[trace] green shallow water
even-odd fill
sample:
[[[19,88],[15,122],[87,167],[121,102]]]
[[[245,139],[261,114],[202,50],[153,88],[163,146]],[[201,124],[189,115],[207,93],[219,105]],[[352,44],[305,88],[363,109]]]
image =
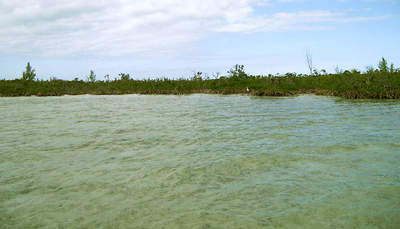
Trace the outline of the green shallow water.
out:
[[[206,95],[172,96],[126,95],[122,96],[83,96],[0,98],[0,228],[399,228],[400,222],[400,101],[355,101],[309,95],[280,98]]]

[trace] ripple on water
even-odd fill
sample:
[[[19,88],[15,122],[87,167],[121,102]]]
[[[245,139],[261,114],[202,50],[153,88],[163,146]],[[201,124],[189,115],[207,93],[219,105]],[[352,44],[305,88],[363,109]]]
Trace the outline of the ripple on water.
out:
[[[0,224],[2,228],[133,228],[341,228],[394,228],[400,224],[400,163],[400,102],[355,101],[308,95],[278,98],[266,97],[202,95],[180,96],[145,96],[141,95],[101,96],[84,96],[0,98],[0,159]]]

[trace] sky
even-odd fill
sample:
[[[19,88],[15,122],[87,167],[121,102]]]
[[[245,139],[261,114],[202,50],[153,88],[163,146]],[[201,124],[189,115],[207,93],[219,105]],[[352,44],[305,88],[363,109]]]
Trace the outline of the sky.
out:
[[[28,60],[35,70],[39,79],[48,79],[52,77],[68,80],[76,78],[85,79],[92,69],[101,81],[107,73],[114,79],[120,73],[128,73],[136,79],[169,77],[170,78],[191,77],[194,72],[202,71],[212,77],[218,74],[223,75],[235,64],[244,64],[246,72],[253,74],[271,74],[291,72],[306,73],[307,67],[305,59],[308,51],[312,56],[314,67],[332,72],[336,66],[343,69],[357,68],[363,70],[366,66],[376,65],[381,57],[385,57],[396,66],[400,67],[400,0],[207,0],[99,0],[95,1],[81,0],[0,0],[0,79],[9,79],[20,78]]]

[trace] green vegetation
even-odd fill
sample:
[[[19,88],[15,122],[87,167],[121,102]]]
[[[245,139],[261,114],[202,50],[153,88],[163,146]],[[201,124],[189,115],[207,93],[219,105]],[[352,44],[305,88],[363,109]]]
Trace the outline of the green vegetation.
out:
[[[92,83],[96,81],[96,75],[95,75],[93,70],[90,70],[90,73],[88,77],[87,76],[87,81],[89,82],[93,82]]]
[[[36,75],[35,73],[35,69],[32,68],[30,64],[30,62],[28,62],[26,68],[25,72],[23,72],[22,77],[21,79],[25,81],[26,80],[30,81],[34,80],[34,79]]]
[[[368,67],[364,73],[355,69],[343,71],[338,68],[334,74],[328,73],[324,70],[319,71],[312,67],[311,56],[308,60],[310,71],[309,75],[290,73],[282,75],[250,75],[245,72],[243,65],[236,65],[228,71],[228,75],[212,79],[199,72],[195,73],[191,79],[154,79],[136,80],[131,78],[129,74],[123,73],[119,74],[120,79],[110,80],[110,76],[106,75],[103,81],[96,80],[96,75],[91,70],[86,82],[77,78],[72,81],[67,81],[54,78],[50,80],[35,80],[35,73],[29,62],[21,79],[9,80],[0,80],[0,96],[48,96],[88,94],[173,94],[207,93],[226,94],[232,94],[239,93],[262,96],[285,96],[306,93],[312,93],[320,95],[330,95],[356,99],[364,98],[383,99],[400,99],[400,69],[396,69],[392,63],[389,68],[387,60],[383,58],[378,64],[378,68]]]

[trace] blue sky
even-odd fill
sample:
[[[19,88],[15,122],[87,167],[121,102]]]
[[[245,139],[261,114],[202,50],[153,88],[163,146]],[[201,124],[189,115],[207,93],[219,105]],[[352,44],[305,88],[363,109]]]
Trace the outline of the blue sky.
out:
[[[332,72],[336,65],[344,69],[353,68],[364,69],[369,65],[375,65],[382,56],[400,67],[400,0],[339,0],[323,1],[301,0],[194,0],[190,1],[174,0],[123,0],[107,1],[103,0],[90,2],[82,0],[38,0],[12,1],[0,0],[0,78],[12,79],[20,76],[27,62],[30,61],[41,80],[55,77],[63,79],[85,78],[92,68],[101,81],[105,74],[110,74],[112,79],[120,73],[130,73],[134,78],[187,77],[196,71],[207,72],[210,76],[218,72],[222,75],[235,64],[244,64],[248,72],[256,74],[295,72],[303,73],[307,72],[305,57],[307,50],[312,54],[314,67]]]

